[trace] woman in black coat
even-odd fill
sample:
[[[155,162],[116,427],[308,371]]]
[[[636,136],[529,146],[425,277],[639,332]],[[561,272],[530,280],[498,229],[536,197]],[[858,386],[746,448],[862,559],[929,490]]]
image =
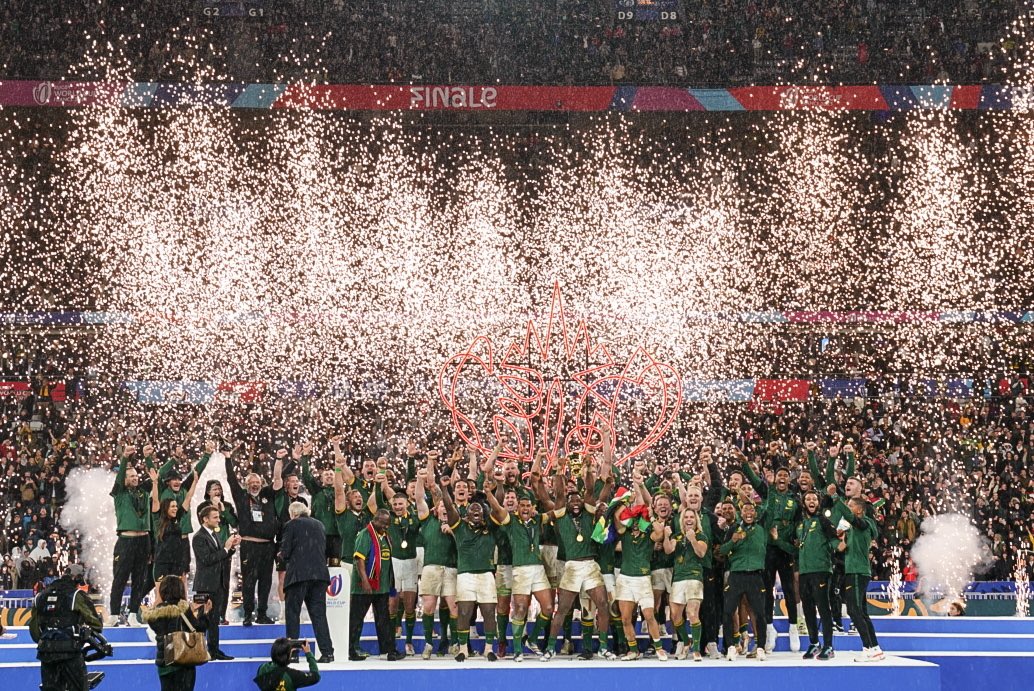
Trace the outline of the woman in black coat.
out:
[[[187,600],[186,588],[181,577],[169,575],[162,579],[158,589],[159,597],[155,607],[142,609],[142,620],[155,632],[157,645],[156,658],[161,691],[193,691],[195,683],[196,667],[171,664],[165,665],[164,654],[165,636],[176,631],[189,631],[184,616],[195,631],[203,631],[207,626],[206,617],[197,615],[202,611],[201,605],[191,605]],[[206,615],[211,609],[212,603],[210,600],[202,607]]]

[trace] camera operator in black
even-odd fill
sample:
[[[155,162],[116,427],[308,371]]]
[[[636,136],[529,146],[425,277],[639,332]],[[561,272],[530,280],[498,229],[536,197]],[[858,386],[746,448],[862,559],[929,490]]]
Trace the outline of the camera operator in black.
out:
[[[102,632],[103,624],[93,604],[80,588],[85,584],[83,567],[74,563],[66,569],[65,574],[36,596],[31,613],[29,626],[31,638],[38,644],[37,658],[41,663],[41,691],[87,691],[91,686],[87,672],[85,655],[83,647],[92,634]]]
[[[273,620],[267,616],[267,607],[272,584],[274,565],[277,548],[274,542],[278,532],[278,523],[275,506],[275,495],[273,489],[256,473],[248,473],[244,487],[238,482],[233,460],[236,453],[226,456],[226,472],[229,486],[236,509],[241,541],[241,554],[242,592],[244,615],[243,626],[251,626],[254,621],[260,624],[274,624]],[[252,619],[256,608],[256,585],[257,589],[257,619]]]

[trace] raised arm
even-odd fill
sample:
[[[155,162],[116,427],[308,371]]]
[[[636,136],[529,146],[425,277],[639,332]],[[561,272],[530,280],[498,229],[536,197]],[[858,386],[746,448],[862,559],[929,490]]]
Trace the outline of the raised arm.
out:
[[[453,502],[449,491],[447,488],[443,488],[441,498],[446,510],[447,520],[449,526],[454,526],[459,523],[460,517],[458,512]]]
[[[113,486],[109,494],[113,497],[125,491],[125,479],[130,462],[132,457],[135,452],[135,446],[128,445],[124,447],[120,460],[119,466]]]
[[[428,475],[428,469],[417,470],[415,491],[416,497],[415,503],[418,517],[421,521],[429,515],[430,511],[425,498],[426,490],[425,485]]]
[[[186,492],[184,498],[184,509],[189,512],[193,496],[197,488],[197,481],[200,473],[196,467],[192,472],[191,476],[192,480],[189,487]]]
[[[192,486],[204,472],[212,455],[216,452],[217,448],[215,441],[207,441],[205,445],[201,460],[195,465],[193,473],[184,480],[184,484],[191,483]],[[189,490],[193,487],[186,487]]]
[[[300,444],[293,449],[292,454],[296,461],[300,461],[302,469],[302,479],[303,483],[310,495],[314,496],[320,492],[320,486],[316,479],[311,472],[311,457],[302,457]]]
[[[531,487],[539,506],[540,512],[552,512],[556,507],[554,501],[549,495],[542,478],[541,474],[531,476]]]
[[[494,478],[486,478],[485,485],[485,494],[490,510],[491,519],[498,525],[502,525],[509,521],[509,514],[501,505],[495,495],[496,485],[497,484]]]
[[[340,445],[341,441],[341,435],[334,435],[330,440],[336,468],[341,468],[342,479],[346,485],[351,486],[355,480],[355,476],[348,464],[347,460],[341,451]]]
[[[341,464],[345,462],[343,457],[335,457],[334,480],[333,484],[334,492],[335,513],[343,513],[347,508],[347,499],[344,478],[344,474],[341,469]]]
[[[283,473],[284,459],[286,456],[286,449],[282,449],[277,451],[275,458],[273,469],[272,488],[275,492],[282,490],[283,486]]]
[[[808,441],[805,446],[807,453],[809,470],[816,484],[820,481],[820,478],[824,478],[824,474],[819,467],[817,456],[817,447],[815,442]]]
[[[246,510],[247,504],[247,495],[240,482],[231,454],[225,457],[225,471],[231,499],[237,508],[242,512]]]
[[[151,484],[150,496],[151,500],[151,512],[156,513],[160,511],[160,506],[158,472],[155,468],[148,468],[147,472],[152,481]]]

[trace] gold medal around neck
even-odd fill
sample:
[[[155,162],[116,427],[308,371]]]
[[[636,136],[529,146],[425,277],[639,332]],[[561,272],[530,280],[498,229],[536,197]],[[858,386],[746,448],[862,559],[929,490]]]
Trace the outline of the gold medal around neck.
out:
[[[583,535],[579,534],[578,534],[576,538],[576,541],[579,542],[583,542],[584,540],[584,539]]]
[[[408,546],[408,541],[404,540],[402,542],[401,540],[400,546],[402,549],[406,549]]]

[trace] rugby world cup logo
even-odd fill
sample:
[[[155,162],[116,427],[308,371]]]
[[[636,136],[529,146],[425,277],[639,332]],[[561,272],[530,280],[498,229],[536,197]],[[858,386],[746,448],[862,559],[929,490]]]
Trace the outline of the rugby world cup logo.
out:
[[[46,81],[40,83],[33,88],[33,93],[34,101],[39,105],[47,105],[51,100],[54,90],[54,82]]]
[[[327,588],[327,595],[333,598],[338,596],[341,594],[343,587],[343,580],[341,575],[336,575],[331,578]]]
[[[467,349],[449,359],[439,371],[439,396],[451,414],[452,427],[466,444],[486,455],[499,446],[499,460],[531,460],[542,448],[550,466],[561,456],[601,451],[606,430],[613,430],[618,465],[643,453],[660,440],[675,420],[682,402],[682,381],[677,371],[638,346],[626,358],[619,359],[603,343],[594,343],[588,325],[583,319],[569,330],[559,285],[554,286],[551,309],[544,331],[533,320],[528,322],[524,338],[497,350],[489,336],[477,336]]]

